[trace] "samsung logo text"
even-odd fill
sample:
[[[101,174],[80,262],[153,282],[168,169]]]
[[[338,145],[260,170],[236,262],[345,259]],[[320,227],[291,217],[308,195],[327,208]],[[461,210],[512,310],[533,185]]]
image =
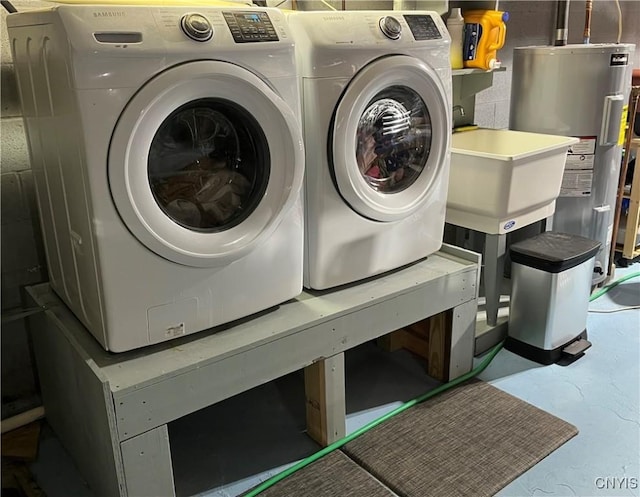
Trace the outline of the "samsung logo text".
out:
[[[94,11],[93,16],[97,18],[118,17],[123,17],[126,15],[124,11],[101,11],[99,12],[95,12]]]

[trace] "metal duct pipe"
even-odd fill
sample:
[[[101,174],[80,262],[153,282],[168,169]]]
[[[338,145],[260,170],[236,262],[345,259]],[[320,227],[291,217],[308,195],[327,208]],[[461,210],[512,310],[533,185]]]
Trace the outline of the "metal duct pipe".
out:
[[[586,3],[585,20],[585,24],[583,36],[583,40],[584,44],[590,44],[590,35],[591,17],[593,5],[593,0],[587,0]]]
[[[563,46],[567,44],[568,36],[569,1],[558,0],[557,3],[556,24],[554,46]]]

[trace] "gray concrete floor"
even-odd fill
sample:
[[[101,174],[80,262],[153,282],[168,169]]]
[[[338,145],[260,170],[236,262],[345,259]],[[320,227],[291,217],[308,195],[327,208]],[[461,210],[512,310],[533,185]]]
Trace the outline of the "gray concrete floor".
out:
[[[575,425],[580,431],[578,435],[498,493],[501,497],[532,496],[640,496],[640,310],[624,308],[640,305],[640,276],[621,284],[591,304],[588,319],[589,340],[594,344],[583,358],[568,366],[541,366],[502,349],[480,378]],[[257,388],[170,424],[170,433],[177,493],[181,496],[231,497],[236,495],[319,449],[305,434],[303,376],[298,372]],[[437,383],[425,376],[421,365],[404,350],[387,355],[370,343],[350,352],[346,357],[348,433],[408,400],[434,387]],[[36,478],[49,497],[94,497],[51,430],[44,430],[38,461],[31,467]],[[616,271],[616,279],[640,270],[637,263]]]

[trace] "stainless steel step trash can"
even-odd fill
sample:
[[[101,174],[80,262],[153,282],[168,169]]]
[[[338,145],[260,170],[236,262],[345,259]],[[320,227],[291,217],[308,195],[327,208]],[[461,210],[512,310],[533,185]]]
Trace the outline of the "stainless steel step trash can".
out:
[[[579,236],[565,233],[544,232],[531,238],[514,244],[510,247],[512,288],[510,304],[508,331],[505,348],[522,356],[542,364],[553,364],[564,358],[568,363],[583,355],[585,350],[591,345],[587,338],[586,324],[595,258],[600,246],[599,242]]]

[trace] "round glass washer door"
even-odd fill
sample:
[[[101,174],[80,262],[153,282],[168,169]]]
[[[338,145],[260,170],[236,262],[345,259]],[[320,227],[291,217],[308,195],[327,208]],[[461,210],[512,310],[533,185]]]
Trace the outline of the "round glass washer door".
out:
[[[411,186],[418,178],[424,169],[430,153],[432,129],[429,112],[422,98],[411,88],[404,86],[392,86],[376,94],[368,104],[358,123],[357,133],[356,160],[360,173],[371,188],[378,192],[392,194],[400,192]]]
[[[265,82],[251,72],[232,64],[216,61],[198,61],[176,66],[158,75],[143,87],[127,105],[114,130],[108,160],[109,185],[118,212],[129,230],[148,248],[166,259],[189,266],[206,267],[225,265],[244,256],[271,234],[299,197],[303,179],[303,148],[300,128],[294,112]]]
[[[446,93],[437,73],[427,64],[415,58],[406,56],[389,56],[369,64],[354,77],[343,94],[335,113],[331,135],[333,173],[340,195],[359,214],[376,221],[394,221],[411,215],[427,200],[431,187],[444,167],[450,145],[450,118]]]
[[[265,193],[269,178],[270,166],[269,148],[263,131],[253,117],[243,108],[232,102],[214,98],[206,98],[190,102],[173,111],[161,125],[151,143],[148,162],[148,180],[153,195],[161,210],[176,223],[188,229],[208,233],[222,232],[240,224],[256,209]]]

